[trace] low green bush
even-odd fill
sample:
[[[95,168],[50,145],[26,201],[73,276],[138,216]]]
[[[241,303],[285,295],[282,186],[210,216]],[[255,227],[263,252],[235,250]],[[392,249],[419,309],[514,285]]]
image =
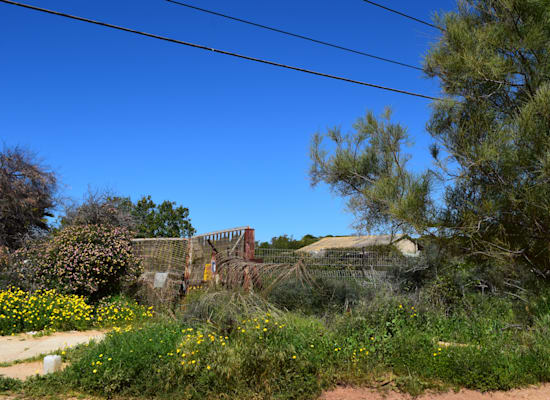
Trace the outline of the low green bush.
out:
[[[399,297],[382,294],[367,302],[359,303],[350,312],[319,316],[280,311],[254,295],[226,292],[195,294],[189,302],[181,320],[166,320],[113,332],[102,342],[81,348],[71,354],[73,364],[54,380],[43,379],[30,384],[27,389],[63,384],[74,389],[107,396],[116,395],[146,397],[161,396],[191,399],[216,398],[243,398],[315,399],[321,391],[341,383],[372,383],[377,373],[393,372],[395,386],[415,394],[429,388],[454,387],[461,386],[485,391],[507,389],[550,380],[550,312],[536,318],[530,330],[507,329],[516,316],[510,300],[478,296],[467,299],[476,311],[469,315],[463,310],[450,314],[442,310],[438,313],[410,297]]]
[[[13,391],[19,389],[21,386],[21,381],[16,379],[0,376],[0,393],[8,391]]]
[[[165,392],[168,379],[161,379],[160,372],[166,373],[166,359],[169,353],[174,351],[182,335],[180,326],[176,324],[168,324],[158,323],[134,329],[129,328],[109,333],[103,341],[85,348],[78,354],[73,355],[74,361],[64,374],[69,382],[76,388],[94,393],[103,394],[123,393],[137,395],[142,394],[153,394],[152,385],[160,393]]]
[[[296,281],[287,280],[275,285],[268,293],[267,299],[279,308],[291,311],[298,311],[310,315],[317,315],[321,316],[328,313],[335,313],[347,311],[356,306],[362,301],[368,300],[374,296],[375,288],[363,287],[355,281],[351,280],[330,279],[324,278],[318,278],[307,284]]]
[[[313,398],[334,381],[335,370],[349,370],[360,364],[366,367],[368,352],[355,343],[347,342],[337,343],[337,339],[318,319],[289,315],[282,319],[275,319],[268,313],[242,320],[235,329],[225,335],[208,327],[196,328],[173,322],[165,322],[110,334],[103,342],[86,348],[63,374],[66,380],[72,387],[98,394],[107,395],[118,394],[136,396],[168,395],[177,393],[184,398],[207,398],[223,394],[235,398],[273,397],[299,399]]]
[[[134,300],[124,296],[120,295],[104,298],[95,305],[94,320],[95,325],[102,328],[106,328],[116,326],[124,326],[129,324],[142,322],[153,317],[153,307],[151,306],[147,307],[138,303]]]
[[[0,290],[0,335],[8,335],[22,332],[48,330],[46,331],[83,330],[98,327],[124,326],[151,318],[153,316],[152,307],[148,308],[124,297],[106,298],[96,305],[90,304],[83,296],[63,294],[53,290],[38,290],[34,292],[28,292],[13,288],[6,290]]]
[[[242,319],[248,316],[264,313],[279,314],[280,310],[276,307],[257,294],[228,290],[212,291],[193,291],[186,299],[183,312],[181,316],[182,320],[190,324],[201,324],[205,322],[212,324],[226,331],[232,330]]]

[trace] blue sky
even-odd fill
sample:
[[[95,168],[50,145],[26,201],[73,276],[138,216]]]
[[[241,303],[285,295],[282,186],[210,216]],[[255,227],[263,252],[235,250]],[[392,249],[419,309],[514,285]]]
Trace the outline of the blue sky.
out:
[[[309,147],[312,134],[338,125],[347,132],[356,119],[372,109],[377,115],[388,105],[394,108],[394,120],[407,126],[414,143],[411,165],[418,171],[431,165],[427,149],[431,139],[424,128],[430,115],[430,101],[276,68],[6,5],[0,3],[0,142],[8,146],[20,145],[37,153],[60,176],[64,196],[81,199],[88,188],[109,188],[134,200],[149,193],[155,201],[172,200],[189,208],[193,225],[202,232],[244,225],[255,227],[257,239],[266,240],[277,235],[352,235],[352,216],[345,211],[345,201],[334,195],[325,186],[309,187]],[[420,72],[333,49],[204,14],[160,0],[129,1],[29,0],[30,4],[239,53],[360,80],[435,96],[439,95],[438,82],[426,78]],[[360,0],[318,1],[188,0],[192,4],[411,64],[419,64],[431,43],[437,42],[439,31],[376,8]],[[399,1],[379,0],[384,4],[429,21],[434,11],[450,11],[455,5],[453,0]]]

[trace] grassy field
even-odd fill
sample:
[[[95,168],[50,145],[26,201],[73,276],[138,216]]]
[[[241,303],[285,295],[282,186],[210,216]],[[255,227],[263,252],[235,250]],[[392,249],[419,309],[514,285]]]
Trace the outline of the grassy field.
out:
[[[471,295],[464,299],[462,306],[450,312],[437,309],[421,299],[386,293],[359,293],[353,307],[340,302],[336,291],[331,301],[316,303],[314,298],[290,308],[289,302],[293,287],[270,294],[270,300],[254,294],[224,291],[192,293],[181,310],[172,318],[159,315],[154,319],[115,330],[102,342],[76,348],[64,356],[71,364],[64,372],[33,378],[23,383],[0,379],[0,389],[16,390],[34,397],[75,391],[103,396],[156,397],[192,399],[218,398],[269,399],[314,399],[324,390],[342,383],[372,385],[389,382],[397,388],[415,395],[429,389],[464,387],[481,390],[504,390],[550,380],[550,312],[545,296],[539,296],[528,305],[493,296]],[[352,287],[341,287],[350,293],[359,289]]]

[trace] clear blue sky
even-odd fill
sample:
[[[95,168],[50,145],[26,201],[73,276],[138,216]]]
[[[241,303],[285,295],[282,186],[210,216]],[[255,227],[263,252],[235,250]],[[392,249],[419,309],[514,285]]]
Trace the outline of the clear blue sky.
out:
[[[202,232],[249,224],[256,229],[256,237],[262,241],[284,233],[300,238],[305,233],[342,235],[353,233],[351,215],[345,212],[345,202],[323,187],[309,187],[309,146],[312,134],[337,125],[348,131],[355,120],[369,109],[379,114],[387,104],[394,108],[394,120],[407,126],[414,141],[412,166],[418,170],[431,165],[427,150],[431,138],[424,129],[430,114],[430,101],[276,68],[6,5],[0,3],[0,144],[25,146],[38,154],[61,177],[63,194],[80,200],[88,187],[109,188],[135,199],[149,193],[155,201],[172,200],[189,208],[193,225]],[[159,0],[95,0],[28,0],[30,4],[270,60],[435,96],[439,94],[438,82],[426,79],[422,73],[207,15]],[[419,64],[431,43],[437,41],[438,31],[372,6],[360,0],[320,1],[188,0],[196,5],[412,64]],[[399,1],[379,0],[384,4],[429,21],[433,12],[454,9],[454,0]]]

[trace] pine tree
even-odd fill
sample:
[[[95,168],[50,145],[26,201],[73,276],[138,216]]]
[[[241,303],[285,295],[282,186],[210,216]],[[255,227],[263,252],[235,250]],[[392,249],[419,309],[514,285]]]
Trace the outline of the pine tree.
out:
[[[543,277],[550,277],[550,0],[460,0],[457,10],[435,18],[444,29],[440,39],[426,55],[424,67],[427,75],[440,81],[444,100],[434,102],[428,130],[436,141],[430,150],[438,168],[415,175],[405,168],[409,156],[402,152],[408,138],[404,128],[389,121],[389,113],[378,120],[370,113],[356,124],[354,134],[343,135],[337,130],[313,137],[311,183],[325,182],[340,194],[349,198],[349,206],[359,217],[360,225],[368,229],[379,228],[445,235],[461,245],[464,251],[480,260],[498,260],[501,265],[516,267],[523,265]],[[447,183],[443,205],[433,201],[432,185],[436,177]],[[321,146],[323,137],[329,137],[336,149],[328,154]]]

